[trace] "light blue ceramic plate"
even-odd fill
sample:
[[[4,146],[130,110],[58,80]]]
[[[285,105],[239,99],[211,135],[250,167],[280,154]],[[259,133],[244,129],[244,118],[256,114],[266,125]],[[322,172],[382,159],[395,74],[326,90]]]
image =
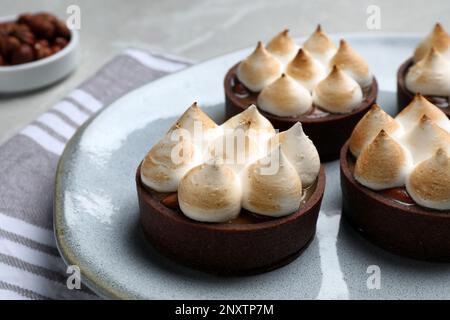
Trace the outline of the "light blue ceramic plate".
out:
[[[138,222],[138,207],[134,178],[136,167],[147,151],[163,134],[181,113],[194,101],[198,101],[208,113],[220,122],[223,117],[223,77],[229,68],[248,53],[248,49],[213,59],[149,84],[130,93],[106,108],[94,119],[82,127],[68,144],[58,167],[55,201],[55,230],[60,251],[67,263],[77,265],[81,268],[84,283],[101,296],[113,298],[202,299],[302,299],[327,298],[357,299],[374,298],[450,298],[450,265],[420,262],[395,256],[372,245],[357,234],[344,222],[340,222],[340,198],[338,161],[326,164],[327,185],[318,224],[317,235],[309,248],[294,262],[280,269],[257,276],[233,278],[221,278],[201,273],[179,266],[156,253],[144,240]],[[346,39],[367,59],[380,85],[379,103],[390,113],[395,113],[395,78],[397,68],[411,53],[419,38],[413,36],[383,35],[373,33],[361,35],[345,35]],[[370,266],[378,266],[381,273],[381,289],[371,289],[367,285]]]

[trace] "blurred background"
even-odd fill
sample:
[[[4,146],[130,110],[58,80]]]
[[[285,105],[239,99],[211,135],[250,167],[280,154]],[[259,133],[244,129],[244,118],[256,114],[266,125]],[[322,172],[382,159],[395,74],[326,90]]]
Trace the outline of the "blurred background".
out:
[[[80,64],[73,74],[67,79],[48,88],[30,93],[12,96],[0,96],[0,143],[5,140],[58,101],[69,91],[93,73],[103,64],[115,54],[128,47],[142,48],[162,53],[180,56],[195,61],[199,61],[241,48],[254,45],[257,39],[266,41],[287,26],[294,37],[306,36],[311,33],[317,24],[321,23],[327,33],[366,32],[375,33],[412,32],[424,34],[429,32],[435,22],[441,21],[446,29],[450,27],[450,1],[446,0],[369,0],[318,0],[304,1],[296,0],[276,1],[272,0],[254,1],[222,0],[218,1],[202,0],[128,0],[0,0],[1,16],[34,11],[50,11],[62,18],[67,17],[66,11],[67,7],[74,4],[81,8],[81,41]],[[370,14],[366,11],[371,4],[380,7],[381,28],[369,30],[367,20]]]

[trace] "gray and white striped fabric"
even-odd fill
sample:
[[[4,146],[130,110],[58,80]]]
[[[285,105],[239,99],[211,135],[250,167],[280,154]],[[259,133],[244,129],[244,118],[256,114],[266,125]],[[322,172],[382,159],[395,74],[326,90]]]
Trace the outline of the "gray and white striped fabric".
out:
[[[189,63],[183,60],[152,54],[136,49],[128,49],[108,63],[91,78],[83,83],[65,98],[22,130],[19,134],[0,146],[0,299],[94,299],[98,298],[83,285],[81,290],[69,290],[66,286],[66,268],[57,251],[52,227],[53,223],[52,210],[55,172],[58,160],[67,142],[79,126],[98,111],[124,94],[135,88],[164,75],[185,68]]]

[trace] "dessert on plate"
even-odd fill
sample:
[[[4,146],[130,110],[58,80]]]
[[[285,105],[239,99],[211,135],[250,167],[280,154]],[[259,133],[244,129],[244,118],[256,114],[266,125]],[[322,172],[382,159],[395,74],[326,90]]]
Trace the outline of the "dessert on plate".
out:
[[[441,24],[437,23],[430,34],[418,44],[412,57],[408,59],[399,67],[397,75],[397,89],[398,107],[400,111],[407,106],[417,93],[421,94],[438,107],[450,118],[449,98],[450,94],[450,36],[443,28]]]
[[[442,111],[418,93],[409,105],[393,119],[375,104],[356,126],[350,138],[341,150],[341,185],[343,196],[343,214],[354,227],[367,238],[386,249],[405,256],[432,261],[450,261],[450,121]]]
[[[314,236],[325,184],[325,176],[316,148],[303,131],[300,122],[285,131],[277,133],[270,122],[260,114],[255,106],[251,106],[219,126],[194,103],[150,150],[137,169],[136,180],[140,210],[140,220],[146,237],[151,244],[164,255],[186,265],[216,274],[232,275],[265,272],[291,262],[306,248]]]
[[[232,67],[225,76],[224,84],[226,116],[231,117],[243,111],[250,105],[255,104],[261,113],[278,129],[287,130],[297,122],[301,122],[305,132],[315,144],[323,161],[338,159],[341,146],[349,137],[353,128],[376,100],[378,92],[377,81],[371,72],[367,63],[345,40],[341,40],[338,48],[319,26],[301,47],[289,35],[288,29],[275,36],[266,46],[260,41],[249,56]]]

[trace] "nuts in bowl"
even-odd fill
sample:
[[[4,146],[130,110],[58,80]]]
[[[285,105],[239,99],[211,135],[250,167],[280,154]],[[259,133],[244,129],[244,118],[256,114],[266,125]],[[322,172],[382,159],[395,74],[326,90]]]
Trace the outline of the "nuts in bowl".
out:
[[[78,35],[76,31],[69,29],[64,21],[49,13],[43,12],[39,13],[27,13],[12,17],[0,18],[0,93],[12,93],[36,89],[52,83],[62,78],[72,71],[76,64],[75,53],[78,42]]]

